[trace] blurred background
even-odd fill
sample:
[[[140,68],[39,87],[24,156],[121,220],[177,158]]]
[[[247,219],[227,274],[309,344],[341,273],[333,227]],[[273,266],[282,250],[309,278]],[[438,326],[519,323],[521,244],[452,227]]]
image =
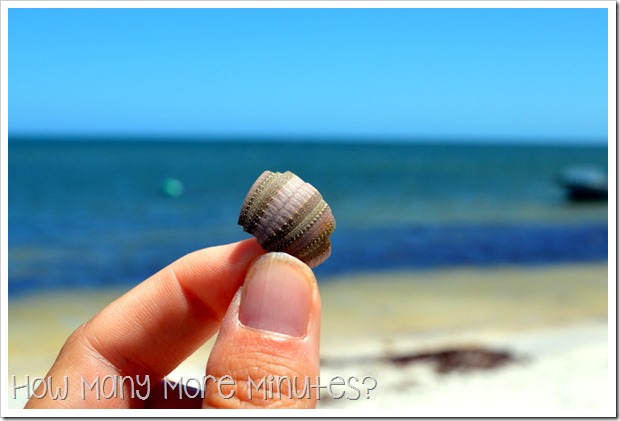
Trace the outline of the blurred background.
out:
[[[558,388],[547,385],[545,398],[520,395],[520,404],[550,409],[596,409],[606,405],[606,348],[608,232],[607,180],[608,166],[608,9],[9,9],[9,132],[8,147],[9,203],[9,375],[44,375],[68,334],[108,302],[179,257],[194,250],[247,238],[236,219],[249,187],[263,170],[292,171],[319,189],[337,218],[332,257],[316,270],[324,303],[324,375],[339,375],[338,366],[361,378],[371,372],[379,385],[359,400],[324,399],[324,407],[380,407],[435,408],[439,402],[463,396],[462,378],[441,375],[427,369],[453,355],[479,385],[470,390],[496,390],[498,405],[514,401],[514,393],[556,376]],[[566,370],[576,359],[597,361],[595,366],[568,380]],[[506,362],[497,377],[474,377]],[[547,342],[555,334],[564,345],[556,349]],[[8,402],[17,407],[24,404],[24,396]],[[589,395],[579,387],[587,380]]]
[[[10,274],[9,297],[58,287],[79,288],[103,287],[112,283],[134,284],[178,257],[199,248],[236,241],[247,236],[237,224],[240,207],[251,184],[265,168],[276,171],[291,170],[317,187],[334,210],[338,225],[333,237],[333,257],[315,270],[320,276],[388,269],[419,269],[466,265],[537,264],[600,260],[607,259],[607,208],[605,202],[571,202],[557,179],[563,168],[584,162],[606,168],[607,155],[605,146],[475,145],[309,142],[272,143],[266,142],[17,141],[10,143]]]

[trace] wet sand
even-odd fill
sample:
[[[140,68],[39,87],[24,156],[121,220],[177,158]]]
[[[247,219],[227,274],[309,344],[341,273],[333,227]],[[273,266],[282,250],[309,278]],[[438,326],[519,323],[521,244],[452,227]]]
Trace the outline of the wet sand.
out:
[[[490,412],[498,416],[521,412],[546,414],[606,409],[608,388],[607,357],[608,272],[607,263],[532,267],[468,268],[413,272],[370,273],[320,280],[323,314],[321,349],[322,363],[321,382],[337,377],[350,380],[355,387],[342,387],[337,390],[346,392],[340,400],[324,390],[318,407],[375,410],[405,408],[408,415],[429,414],[475,415]],[[12,300],[9,304],[9,387],[14,374],[19,379],[44,375],[53,362],[66,337],[79,325],[125,291],[113,290],[43,294]],[[171,374],[170,378],[203,376],[211,340]],[[22,392],[13,400],[10,386],[9,408],[20,408],[26,402]]]

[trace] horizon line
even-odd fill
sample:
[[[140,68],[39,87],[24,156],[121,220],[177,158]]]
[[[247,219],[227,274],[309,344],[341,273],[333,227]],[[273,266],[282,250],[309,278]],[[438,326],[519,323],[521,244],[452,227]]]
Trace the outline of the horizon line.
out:
[[[8,133],[8,141],[71,141],[75,142],[130,141],[143,142],[147,141],[156,142],[193,142],[218,143],[231,142],[246,143],[250,142],[269,143],[366,143],[457,144],[490,144],[499,145],[503,144],[534,145],[568,145],[601,146],[610,144],[608,139],[594,136],[588,138],[540,136],[492,136],[486,135],[476,136],[468,135],[460,136],[448,135],[444,136],[402,135],[338,135],[266,134],[169,134],[129,133],[125,134],[119,133],[47,133]]]

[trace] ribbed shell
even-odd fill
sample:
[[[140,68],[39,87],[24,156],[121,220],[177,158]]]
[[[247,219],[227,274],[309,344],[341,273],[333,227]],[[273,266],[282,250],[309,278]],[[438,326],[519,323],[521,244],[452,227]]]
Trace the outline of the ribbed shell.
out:
[[[267,251],[281,251],[297,257],[311,267],[317,266],[328,258],[331,252],[330,237],[336,225],[330,208],[316,189],[288,170],[283,173],[264,171],[249,190],[242,207],[238,222],[244,230],[256,237],[260,245]]]

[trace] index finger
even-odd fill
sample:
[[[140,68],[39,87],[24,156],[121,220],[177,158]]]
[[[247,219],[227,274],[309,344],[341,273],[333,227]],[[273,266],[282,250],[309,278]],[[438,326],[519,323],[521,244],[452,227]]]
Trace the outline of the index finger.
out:
[[[147,375],[157,378],[162,378],[177,366],[216,332],[235,293],[242,284],[249,265],[256,257],[264,252],[253,238],[236,243],[200,250],[187,255],[176,261],[149,278],[109,305],[72,334],[61,351],[48,376],[67,376],[88,379],[94,376],[114,374],[123,375]]]

